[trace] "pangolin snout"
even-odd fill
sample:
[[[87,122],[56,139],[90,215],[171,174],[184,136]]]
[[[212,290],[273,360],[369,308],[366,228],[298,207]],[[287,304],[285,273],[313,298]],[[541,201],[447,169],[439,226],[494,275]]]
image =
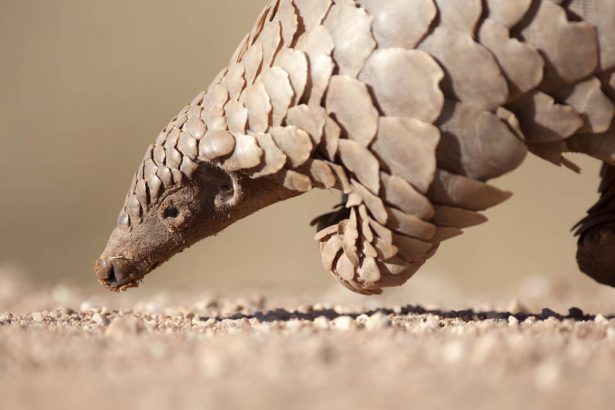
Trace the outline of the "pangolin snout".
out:
[[[135,274],[134,269],[132,269],[131,264],[126,258],[120,257],[111,257],[107,258],[101,258],[97,260],[95,267],[96,274],[100,282],[106,287],[112,290],[122,290],[127,288],[136,286],[140,277]]]

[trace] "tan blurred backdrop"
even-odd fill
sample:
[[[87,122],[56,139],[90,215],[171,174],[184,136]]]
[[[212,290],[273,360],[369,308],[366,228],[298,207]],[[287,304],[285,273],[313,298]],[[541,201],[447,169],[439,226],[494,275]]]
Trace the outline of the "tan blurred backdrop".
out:
[[[95,1],[91,0],[0,0],[0,268],[15,270],[50,284],[66,281],[84,287],[97,285],[91,269],[111,230],[133,173],[146,147],[168,120],[208,83],[224,65],[266,1],[262,0]],[[574,260],[575,240],[568,231],[596,198],[598,163],[584,158],[575,159],[583,166],[583,175],[576,175],[531,157],[520,170],[493,183],[516,194],[510,201],[487,213],[491,223],[470,230],[463,236],[446,243],[419,274],[448,278],[457,286],[489,291],[517,284],[523,277],[538,275],[557,276],[590,287],[595,285],[579,273]],[[337,193],[315,192],[261,212],[184,252],[149,276],[145,282],[146,289],[183,288],[228,290],[241,288],[270,289],[325,288],[333,282],[322,270],[309,219],[329,209],[338,199]]]

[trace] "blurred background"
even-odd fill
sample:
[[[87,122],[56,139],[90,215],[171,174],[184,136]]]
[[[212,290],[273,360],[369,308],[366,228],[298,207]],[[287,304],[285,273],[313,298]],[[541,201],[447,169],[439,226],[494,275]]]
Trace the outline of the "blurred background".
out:
[[[197,94],[227,62],[241,38],[251,27],[266,0],[95,1],[91,0],[0,0],[0,269],[50,286],[61,282],[101,292],[91,269],[113,227],[131,177],[145,150],[168,120]],[[599,287],[579,272],[575,262],[576,242],[569,230],[596,199],[599,163],[583,157],[572,158],[584,168],[581,176],[531,157],[518,171],[492,183],[516,194],[510,201],[486,213],[490,221],[445,244],[417,275],[421,277],[432,276],[478,292],[497,292],[517,285],[527,277],[545,276],[590,289]],[[164,289],[210,289],[222,292],[250,289],[266,292],[328,288],[334,281],[322,271],[313,229],[307,225],[311,218],[330,209],[340,199],[335,192],[315,192],[269,208],[196,245],[152,273],[144,283],[144,291]]]

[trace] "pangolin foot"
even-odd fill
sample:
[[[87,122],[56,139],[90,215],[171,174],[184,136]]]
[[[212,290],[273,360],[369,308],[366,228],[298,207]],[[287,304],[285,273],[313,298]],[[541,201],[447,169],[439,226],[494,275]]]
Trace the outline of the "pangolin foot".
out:
[[[582,233],[578,241],[577,260],[580,270],[598,282],[610,286],[615,287],[615,222],[610,222],[597,225]]]

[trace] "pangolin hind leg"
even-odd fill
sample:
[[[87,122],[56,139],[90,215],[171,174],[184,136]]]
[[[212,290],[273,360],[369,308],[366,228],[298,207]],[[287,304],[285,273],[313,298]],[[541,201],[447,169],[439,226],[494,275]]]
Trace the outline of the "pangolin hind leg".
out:
[[[600,198],[597,203],[590,208],[586,217],[578,223],[576,233],[579,237],[578,241],[577,260],[580,270],[598,282],[604,284],[615,287],[615,166],[604,163],[601,171]]]

